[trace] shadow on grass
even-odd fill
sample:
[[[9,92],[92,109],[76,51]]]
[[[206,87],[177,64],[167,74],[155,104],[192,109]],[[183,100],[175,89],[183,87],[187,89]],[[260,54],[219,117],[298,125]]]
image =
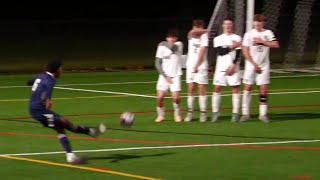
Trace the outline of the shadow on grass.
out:
[[[137,159],[149,157],[157,157],[171,155],[176,153],[157,153],[159,154],[142,155],[136,155],[138,154],[133,155],[123,154],[114,154],[106,156],[94,157],[89,157],[88,160],[110,160],[111,163],[117,163],[124,160],[135,159]]]
[[[307,140],[302,138],[288,137],[281,137],[259,136],[253,136],[225,134],[207,133],[182,132],[163,131],[145,130],[139,130],[135,129],[135,130],[127,128],[128,129],[109,128],[113,130],[125,131],[129,131],[145,133],[169,134],[182,135],[208,136],[218,137],[237,138],[245,138],[260,139],[281,140]],[[320,114],[314,113],[290,113],[286,114],[269,114],[269,116],[271,120],[271,122],[266,124],[261,122],[257,119],[258,117],[257,115],[253,115],[250,121],[242,123],[241,124],[254,123],[260,123],[263,125],[267,125],[275,123],[280,123],[285,121],[296,120],[305,120],[320,119]],[[241,123],[234,123],[230,122],[231,120],[231,116],[221,116],[218,121],[214,123],[210,122],[211,118],[212,117],[208,117],[208,122],[204,122],[207,123],[212,123],[212,124],[229,121],[230,123],[235,124],[239,124]],[[194,118],[192,122],[188,122],[191,123],[198,123],[199,119]]]
[[[320,114],[318,113],[289,113],[287,114],[270,114],[269,116],[273,123],[274,122],[290,121],[293,120],[305,120],[320,119]]]

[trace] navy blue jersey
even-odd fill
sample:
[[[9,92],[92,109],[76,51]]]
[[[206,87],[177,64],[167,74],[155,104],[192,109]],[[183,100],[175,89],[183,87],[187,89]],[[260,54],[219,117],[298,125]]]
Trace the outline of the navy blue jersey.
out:
[[[51,99],[53,89],[56,83],[56,80],[51,74],[47,73],[41,73],[43,74],[39,74],[34,80],[34,82],[32,88],[32,92],[29,103],[29,108],[32,110],[43,110],[47,107],[45,107],[45,103],[47,99]]]

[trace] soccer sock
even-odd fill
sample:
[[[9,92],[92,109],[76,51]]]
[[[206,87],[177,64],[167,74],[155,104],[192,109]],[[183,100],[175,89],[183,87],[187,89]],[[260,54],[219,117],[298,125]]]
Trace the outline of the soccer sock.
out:
[[[212,96],[212,112],[216,113],[214,112],[219,112],[220,104],[220,100],[221,98],[220,93],[216,93],[214,92]]]
[[[189,112],[192,112],[194,109],[194,96],[190,96],[190,94],[187,99],[188,109]]]
[[[74,153],[70,152],[72,153],[66,153],[67,162],[71,162],[77,159],[77,157]]]
[[[73,125],[72,129],[73,127],[73,132],[78,133],[84,134],[88,134],[89,132],[89,128],[87,127],[82,126],[78,125]]]
[[[156,107],[158,117],[163,117],[164,118],[165,113],[164,108],[165,107]]]
[[[245,115],[249,115],[249,110],[251,99],[251,95],[250,91],[245,91],[243,92],[242,103],[242,114]]]
[[[232,113],[239,113],[240,99],[240,93],[233,93],[232,96],[232,100],[233,108]]]
[[[173,103],[174,113],[175,118],[176,116],[180,116],[180,109],[179,104],[175,103]]]
[[[202,112],[206,112],[207,106],[207,96],[205,95],[203,96],[199,96],[199,101],[200,111]]]
[[[58,137],[60,141],[60,142],[64,149],[67,153],[71,153],[72,152],[70,143],[66,135],[64,134],[59,134]]]
[[[266,116],[267,114],[267,105],[265,104],[260,104],[259,107],[259,116]]]

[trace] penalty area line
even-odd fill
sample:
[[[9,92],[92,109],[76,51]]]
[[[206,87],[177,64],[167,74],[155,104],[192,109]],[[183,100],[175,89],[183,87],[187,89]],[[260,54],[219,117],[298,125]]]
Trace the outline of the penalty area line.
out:
[[[132,96],[141,97],[152,98],[156,98],[156,96],[145,95],[132,93],[117,92],[111,91],[105,91],[95,90],[85,89],[71,88],[59,87],[55,87],[55,89],[67,90],[76,91],[91,92],[97,93],[112,94],[125,95]]]
[[[269,145],[280,144],[301,143],[305,143],[320,142],[320,140],[295,140],[291,141],[280,141],[260,142],[255,142],[235,143],[214,144],[205,144],[185,145],[164,146],[146,146],[138,147],[118,148],[103,149],[85,150],[75,150],[74,152],[80,153],[87,152],[105,152],[126,151],[137,150],[158,149],[168,149],[185,148],[206,147],[218,147],[231,146],[252,145]],[[59,151],[55,152],[47,152],[29,153],[25,153],[5,154],[0,154],[0,158],[2,156],[27,156],[42,155],[59,154],[63,154],[66,152],[62,151]]]

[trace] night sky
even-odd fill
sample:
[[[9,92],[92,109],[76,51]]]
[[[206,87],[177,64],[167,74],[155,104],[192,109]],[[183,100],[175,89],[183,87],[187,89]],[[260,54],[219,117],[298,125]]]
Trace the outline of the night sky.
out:
[[[177,0],[145,1],[138,0],[132,1],[125,1],[121,0],[113,1],[71,1],[67,0],[65,1],[43,1],[40,5],[38,0],[37,3],[31,1],[11,2],[7,2],[0,6],[0,18],[3,19],[22,20],[31,19],[64,19],[87,18],[97,18],[95,19],[104,18],[127,18],[125,19],[134,18],[163,18],[172,17],[176,18],[193,17],[206,17],[210,16],[214,8],[216,1],[214,0],[207,0],[195,1],[192,3],[187,2],[189,1]]]

